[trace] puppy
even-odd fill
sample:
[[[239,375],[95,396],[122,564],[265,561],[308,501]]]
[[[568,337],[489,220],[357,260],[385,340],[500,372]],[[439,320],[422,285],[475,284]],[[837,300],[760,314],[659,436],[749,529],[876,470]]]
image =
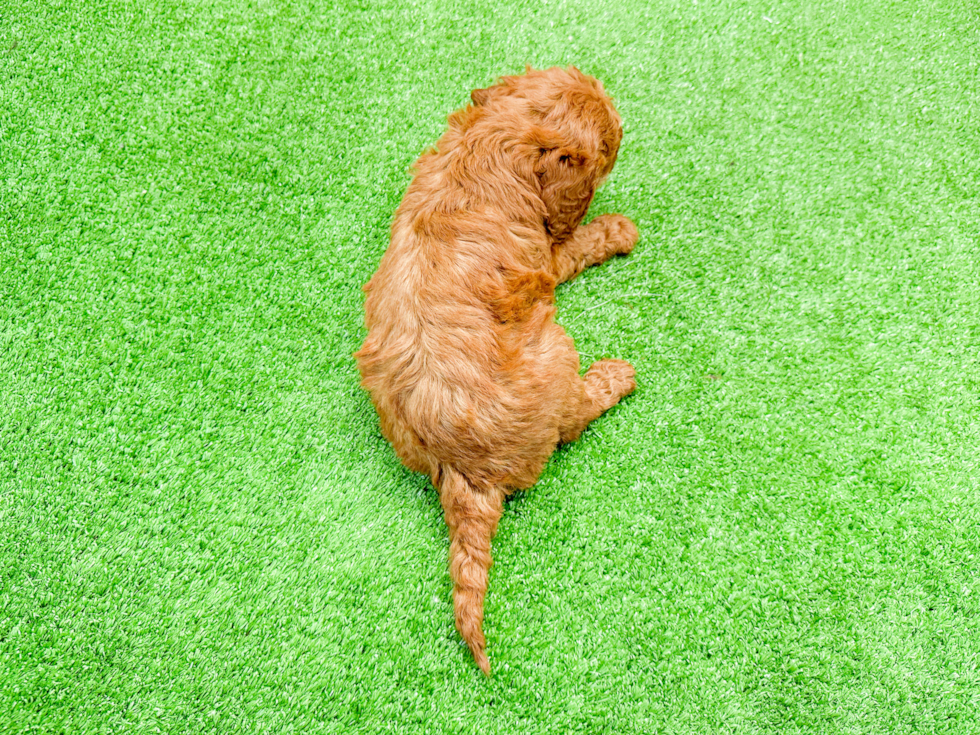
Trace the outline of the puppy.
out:
[[[408,468],[428,474],[438,490],[450,536],[449,567],[454,586],[455,624],[484,674],[491,673],[481,622],[491,560],[490,547],[508,493],[533,485],[558,443],[574,441],[589,423],[635,389],[633,366],[621,360],[599,360],[581,377],[579,359],[571,338],[554,320],[554,287],[616,254],[629,254],[638,238],[636,226],[622,215],[603,215],[580,227],[596,188],[613,169],[622,136],[621,120],[600,82],[576,69],[553,68],[504,78],[497,85],[471,92],[472,105],[449,115],[447,133],[416,162],[413,179],[394,218],[390,244],[371,280],[365,285],[367,338],[356,356],[362,380],[380,417],[381,430]]]

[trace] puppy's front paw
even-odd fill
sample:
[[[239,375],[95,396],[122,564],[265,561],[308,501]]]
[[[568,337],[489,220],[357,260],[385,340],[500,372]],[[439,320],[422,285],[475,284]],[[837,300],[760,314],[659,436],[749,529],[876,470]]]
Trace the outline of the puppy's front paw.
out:
[[[589,395],[605,410],[619,402],[624,397],[636,389],[635,368],[626,361],[614,359],[607,359],[592,364],[583,378],[586,384]]]
[[[596,218],[596,221],[601,222],[606,231],[606,241],[610,254],[629,254],[633,249],[639,237],[638,229],[633,222],[621,214],[606,214]]]

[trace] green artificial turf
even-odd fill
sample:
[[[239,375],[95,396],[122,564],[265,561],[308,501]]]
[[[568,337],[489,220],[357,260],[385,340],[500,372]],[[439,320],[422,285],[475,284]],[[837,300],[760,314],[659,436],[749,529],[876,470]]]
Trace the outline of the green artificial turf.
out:
[[[0,10],[0,733],[980,733],[980,17],[972,1],[774,1],[316,2],[312,0],[92,0],[7,3]],[[521,72],[525,65],[575,64],[603,80],[626,122],[619,162],[591,212],[624,212],[642,231],[635,253],[591,270],[558,291],[559,314],[587,363],[610,355],[637,366],[638,391],[554,456],[537,486],[509,501],[496,541],[485,621],[494,678],[481,675],[453,629],[445,524],[427,479],[403,469],[384,439],[351,357],[363,338],[361,286],[377,266],[413,160],[441,134],[447,114],[500,74]]]

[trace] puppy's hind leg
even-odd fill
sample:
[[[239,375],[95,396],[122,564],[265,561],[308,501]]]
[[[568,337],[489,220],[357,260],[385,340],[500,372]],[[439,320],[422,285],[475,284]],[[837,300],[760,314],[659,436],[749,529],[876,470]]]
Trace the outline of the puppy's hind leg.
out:
[[[578,227],[568,239],[552,247],[553,272],[559,283],[569,280],[580,274],[587,267],[601,263],[616,254],[627,254],[631,252],[638,238],[638,230],[628,218],[617,214],[606,214],[596,218],[587,225]]]
[[[482,628],[484,600],[488,584],[488,573],[492,563],[490,543],[502,513],[503,492],[495,488],[484,490],[473,485],[468,478],[451,467],[443,467],[439,484],[440,497],[450,537],[449,565],[454,587],[454,599],[456,626],[484,674],[490,676],[490,664],[485,652],[486,642]]]
[[[595,362],[581,379],[584,388],[578,408],[567,425],[561,428],[561,441],[566,443],[576,440],[588,424],[636,389],[635,370],[628,362],[613,359]]]

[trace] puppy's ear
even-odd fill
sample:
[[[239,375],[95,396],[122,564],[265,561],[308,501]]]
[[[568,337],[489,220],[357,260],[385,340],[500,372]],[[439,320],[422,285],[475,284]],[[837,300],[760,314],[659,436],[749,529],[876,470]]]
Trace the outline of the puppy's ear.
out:
[[[531,131],[530,140],[538,149],[538,157],[534,168],[534,172],[540,184],[541,197],[546,209],[545,225],[554,240],[559,243],[572,234],[586,213],[596,190],[598,175],[597,156],[583,147],[572,142],[556,131],[535,126]]]
[[[586,169],[592,160],[591,156],[586,152],[574,146],[566,145],[548,149],[541,149],[535,172],[541,180],[554,181],[560,178],[575,178]]]
[[[535,168],[535,173],[540,177],[553,178],[564,167],[580,167],[588,165],[594,157],[585,148],[558,131],[538,125],[529,127],[524,136],[525,140],[530,147],[538,149],[538,158]]]

